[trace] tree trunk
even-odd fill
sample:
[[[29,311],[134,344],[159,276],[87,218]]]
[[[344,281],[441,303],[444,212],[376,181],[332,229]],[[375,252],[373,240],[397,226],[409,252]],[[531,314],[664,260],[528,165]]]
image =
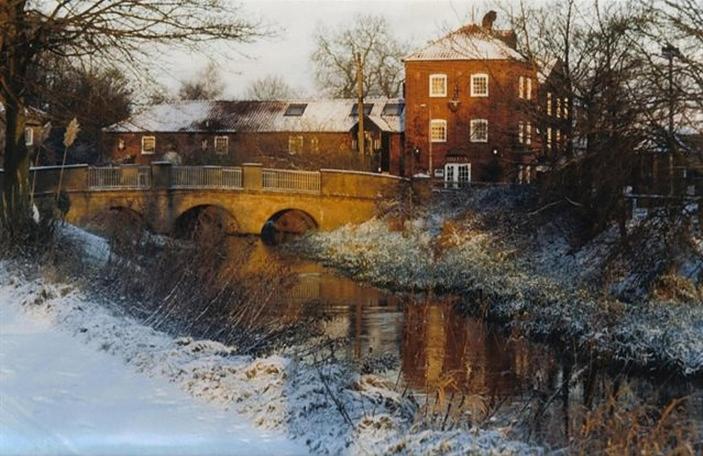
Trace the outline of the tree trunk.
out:
[[[6,100],[4,104],[5,108],[5,117],[6,135],[4,151],[4,170],[2,194],[0,201],[0,218],[2,230],[6,232],[10,240],[17,241],[28,236],[32,225],[29,178],[30,158],[25,142],[24,133],[26,119],[24,107],[11,100]]]

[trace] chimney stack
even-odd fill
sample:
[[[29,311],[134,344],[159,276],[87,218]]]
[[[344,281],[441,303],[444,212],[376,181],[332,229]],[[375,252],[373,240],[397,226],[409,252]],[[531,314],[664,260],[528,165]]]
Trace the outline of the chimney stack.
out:
[[[490,31],[492,30],[494,21],[495,21],[497,17],[497,13],[493,10],[490,10],[489,12],[484,15],[482,22],[482,26],[485,30]]]

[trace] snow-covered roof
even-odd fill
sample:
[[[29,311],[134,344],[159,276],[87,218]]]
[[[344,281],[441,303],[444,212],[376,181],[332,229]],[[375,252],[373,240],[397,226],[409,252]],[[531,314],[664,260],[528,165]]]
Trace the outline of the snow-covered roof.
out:
[[[450,33],[439,39],[430,43],[425,47],[405,57],[404,61],[449,60],[525,60],[507,41],[511,36],[512,32],[495,30],[488,30],[476,25],[469,25]]]
[[[350,115],[356,102],[354,99],[323,99],[319,100],[231,101],[184,101],[150,106],[138,114],[125,121],[105,128],[106,132],[233,132],[347,132],[357,124],[357,115]],[[385,105],[404,104],[402,99],[377,98],[365,100],[365,104],[374,104],[367,117],[383,131],[394,132],[403,132],[402,115],[389,115],[383,112]],[[303,111],[300,115],[295,115],[288,110],[292,107]]]
[[[552,58],[543,62],[539,62],[538,69],[538,79],[540,84],[544,84],[551,75],[556,66],[561,63],[560,59],[556,58]]]
[[[27,122],[31,124],[40,124],[43,118],[47,117],[46,113],[36,108],[31,107],[27,107],[25,110],[25,114],[27,117]],[[4,104],[0,101],[0,119],[5,119],[5,109]]]

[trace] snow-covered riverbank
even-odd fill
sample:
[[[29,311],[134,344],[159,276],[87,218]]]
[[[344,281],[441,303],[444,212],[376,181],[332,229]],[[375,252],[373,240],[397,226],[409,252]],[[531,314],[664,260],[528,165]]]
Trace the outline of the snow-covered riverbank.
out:
[[[502,191],[486,190],[458,204],[445,203],[433,207],[432,211],[406,223],[404,231],[393,231],[385,221],[375,219],[358,226],[348,226],[331,233],[316,233],[301,240],[295,247],[297,251],[345,272],[355,278],[388,288],[412,291],[436,290],[457,293],[467,297],[469,311],[477,311],[477,299],[484,304],[489,316],[514,326],[534,337],[555,339],[571,346],[576,340],[578,351],[615,358],[620,361],[646,368],[670,369],[688,375],[703,375],[703,304],[694,297],[684,300],[665,296],[648,296],[639,300],[624,300],[602,290],[593,277],[602,273],[616,235],[613,229],[581,249],[572,249],[564,235],[550,223],[529,234],[514,234],[508,227],[521,221],[508,215],[520,205],[520,198]],[[682,257],[681,268],[691,272],[692,276],[703,273],[703,241],[698,241],[691,256]],[[626,275],[609,285],[614,289],[633,288],[631,277]],[[480,210],[493,211],[491,221],[482,220]]]
[[[20,366],[24,344],[18,341],[2,356],[0,393],[12,401],[2,401],[3,453],[37,454],[27,446],[35,443],[34,434],[44,432],[43,423],[19,421],[16,408],[27,410],[40,397],[45,398],[42,408],[50,434],[59,437],[45,440],[45,454],[61,454],[67,449],[92,453],[90,445],[104,445],[104,449],[128,440],[134,445],[134,454],[180,454],[168,449],[177,444],[189,454],[217,454],[219,450],[233,454],[296,454],[307,451],[325,454],[433,454],[465,454],[472,451],[496,454],[537,454],[541,450],[507,439],[501,430],[455,429],[442,431],[415,421],[417,405],[385,380],[372,375],[361,375],[337,362],[310,363],[301,359],[302,346],[264,359],[237,355],[232,348],[213,341],[174,337],[152,329],[121,313],[119,304],[95,303],[84,292],[66,284],[51,282],[34,273],[25,274],[20,264],[0,262],[0,308],[10,323],[2,328],[3,336],[23,338],[21,328],[40,328],[35,345],[26,344],[35,366],[42,365],[42,357],[57,353],[49,348],[55,346],[67,364],[46,360],[46,366],[56,368],[55,382],[26,382],[42,390],[36,394],[20,387],[33,368]],[[122,396],[132,396],[115,409],[117,423],[128,418],[129,428],[109,427],[112,421],[110,406]],[[184,392],[204,400],[205,404],[197,404],[181,397]],[[62,412],[74,411],[75,419],[61,420]],[[69,386],[61,383],[63,374],[72,379]],[[249,430],[243,416],[258,429]],[[91,420],[89,413],[98,414],[92,429]],[[183,430],[177,441],[170,436]],[[24,322],[16,329],[11,321]],[[61,408],[74,400],[78,405]],[[84,435],[93,435],[92,439],[80,440]]]
[[[7,270],[0,274],[0,412],[0,455],[126,454],[175,456],[197,454],[222,455],[234,453],[257,455],[284,454],[297,455],[307,452],[303,444],[293,442],[280,432],[256,429],[240,414],[222,407],[214,407],[194,398],[172,384],[146,376],[126,366],[120,358],[111,355],[106,336],[100,346],[85,343],[73,333],[86,334],[107,321],[96,314],[90,316],[94,309],[79,300],[67,287],[44,287],[39,282],[25,283],[9,279]],[[84,317],[70,319],[75,323],[82,320],[86,327],[64,326],[57,319],[66,318],[65,311],[69,303]]]

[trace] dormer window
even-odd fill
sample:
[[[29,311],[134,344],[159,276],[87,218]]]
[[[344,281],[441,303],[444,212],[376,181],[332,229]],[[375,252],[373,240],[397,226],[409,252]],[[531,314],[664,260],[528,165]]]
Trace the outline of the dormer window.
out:
[[[383,116],[401,116],[404,108],[404,106],[402,103],[387,103],[384,107],[381,114]]]
[[[291,103],[293,104],[289,104],[284,114],[284,116],[302,116],[304,113],[307,106],[307,104],[303,103]]]
[[[429,89],[430,97],[447,97],[447,78],[446,74],[431,74],[429,81]]]
[[[370,103],[364,103],[364,115],[366,116],[370,115],[371,112],[373,108],[374,104]],[[358,116],[358,103],[355,103],[352,107],[350,114],[350,116]]]
[[[471,76],[470,93],[472,97],[488,97],[489,92],[488,87],[488,75],[484,74],[474,74]]]

